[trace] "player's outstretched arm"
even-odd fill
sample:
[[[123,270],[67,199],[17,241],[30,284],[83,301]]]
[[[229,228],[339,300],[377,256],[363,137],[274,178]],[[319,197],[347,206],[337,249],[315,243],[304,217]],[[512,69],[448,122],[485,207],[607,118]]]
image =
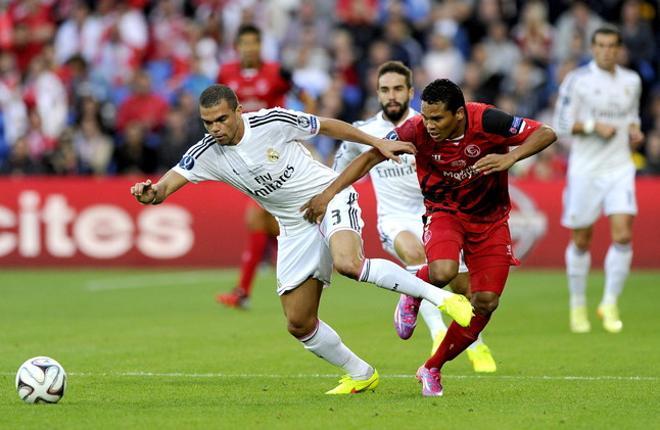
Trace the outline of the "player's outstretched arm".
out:
[[[300,209],[303,213],[306,220],[312,223],[318,223],[322,220],[329,202],[338,193],[356,181],[367,173],[371,168],[385,159],[385,156],[375,148],[362,154],[353,160],[333,182],[321,193],[311,199],[304,205]]]
[[[161,204],[168,196],[176,191],[180,188],[188,183],[187,179],[174,171],[173,169],[164,174],[157,183],[153,184],[151,180],[149,179],[143,182],[138,182],[131,187],[131,194],[135,197],[137,201],[143,204]]]
[[[319,133],[323,134],[336,139],[360,143],[372,146],[382,153],[384,157],[399,162],[399,158],[397,154],[406,153],[415,154],[416,149],[412,143],[376,138],[343,121],[331,118],[319,117],[320,125]]]
[[[557,140],[557,137],[553,129],[546,125],[543,125],[536,130],[519,146],[507,153],[503,154],[490,154],[478,160],[473,166],[477,171],[482,172],[486,175],[492,173],[507,170],[518,161],[522,160],[541,151]]]

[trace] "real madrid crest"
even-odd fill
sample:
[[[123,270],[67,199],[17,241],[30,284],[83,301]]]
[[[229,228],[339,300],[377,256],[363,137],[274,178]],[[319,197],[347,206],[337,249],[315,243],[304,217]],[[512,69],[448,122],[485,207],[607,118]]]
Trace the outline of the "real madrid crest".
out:
[[[267,160],[270,162],[275,162],[279,160],[280,155],[275,149],[271,148],[270,147],[267,151]]]

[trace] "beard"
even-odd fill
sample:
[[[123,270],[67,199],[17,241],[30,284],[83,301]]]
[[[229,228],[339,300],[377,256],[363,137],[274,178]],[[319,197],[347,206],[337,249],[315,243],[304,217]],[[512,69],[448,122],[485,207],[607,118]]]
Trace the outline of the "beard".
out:
[[[384,115],[390,122],[394,123],[398,123],[402,118],[408,109],[409,102],[407,101],[401,104],[397,103],[394,104],[400,109],[397,110],[393,110],[394,105],[384,104],[380,104]]]

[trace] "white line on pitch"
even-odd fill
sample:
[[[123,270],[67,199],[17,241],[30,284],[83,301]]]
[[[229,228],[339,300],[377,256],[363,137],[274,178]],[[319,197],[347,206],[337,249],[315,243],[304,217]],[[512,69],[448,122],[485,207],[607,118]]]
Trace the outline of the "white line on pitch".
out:
[[[232,272],[191,271],[181,272],[163,273],[155,275],[151,274],[120,276],[109,278],[103,278],[89,281],[85,286],[86,289],[93,292],[126,289],[135,289],[155,286],[176,285],[185,285],[196,284],[205,281],[227,281],[235,278],[236,274]]]
[[[289,375],[281,374],[239,374],[217,373],[182,373],[176,372],[166,373],[144,372],[102,372],[98,373],[86,372],[67,373],[71,376],[84,377],[142,377],[185,378],[261,378],[276,379],[305,378],[337,378],[339,375],[331,374],[293,374]],[[569,381],[573,380],[578,381],[659,381],[660,377],[650,376],[613,376],[609,375],[597,376],[569,376],[527,375],[443,375],[443,378],[468,379],[497,379],[520,380],[549,380],[553,381],[560,380]],[[381,374],[381,378],[412,378],[413,374]],[[14,373],[6,372],[0,372],[0,375],[9,376],[14,375]]]

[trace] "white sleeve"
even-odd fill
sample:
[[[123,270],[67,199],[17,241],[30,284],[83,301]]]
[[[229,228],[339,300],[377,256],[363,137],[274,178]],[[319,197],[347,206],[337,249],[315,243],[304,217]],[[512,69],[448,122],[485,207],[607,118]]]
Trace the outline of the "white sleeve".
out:
[[[640,125],[641,121],[639,114],[639,110],[641,94],[642,90],[640,77],[635,72],[635,85],[633,97],[633,105],[630,110],[629,117],[629,125],[635,124]]]
[[[348,141],[343,141],[336,153],[333,165],[333,169],[338,172],[343,171],[353,159],[360,155],[362,151],[360,149],[357,143]]]
[[[213,174],[213,163],[211,159],[212,153],[209,149],[215,143],[211,137],[207,136],[196,144],[190,147],[182,157],[178,164],[172,168],[173,170],[184,177],[190,182],[195,183],[211,180],[221,180],[218,176]]]
[[[319,119],[314,115],[302,112],[280,108],[273,108],[268,115],[269,118],[275,118],[279,121],[280,129],[286,141],[293,141],[310,139],[318,134],[320,126]]]
[[[575,72],[571,72],[566,77],[560,86],[558,97],[556,103],[553,124],[556,131],[559,136],[571,136],[573,126],[577,119],[578,111],[580,103],[579,96],[577,92],[577,83],[578,79]]]

